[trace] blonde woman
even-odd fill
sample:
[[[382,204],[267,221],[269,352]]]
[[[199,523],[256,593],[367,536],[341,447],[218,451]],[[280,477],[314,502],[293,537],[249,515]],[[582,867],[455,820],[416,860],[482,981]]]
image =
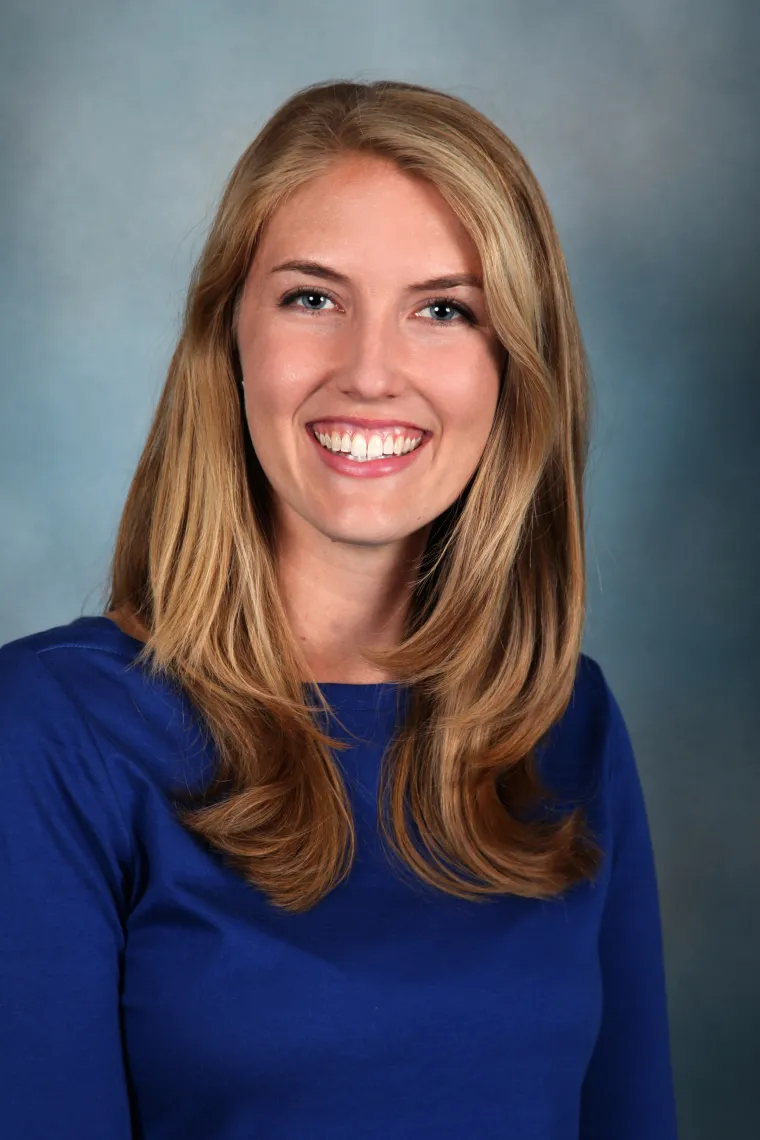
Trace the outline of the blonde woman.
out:
[[[598,663],[580,651],[585,610],[583,482],[588,427],[588,373],[563,255],[542,193],[523,157],[497,126],[460,99],[412,84],[332,82],[301,90],[278,110],[236,164],[190,285],[183,328],[123,513],[104,612],[7,643],[0,651],[2,1117],[8,1138],[189,1140],[435,1138],[495,1140],[671,1140],[676,1135],[657,883],[644,800],[626,725]]]

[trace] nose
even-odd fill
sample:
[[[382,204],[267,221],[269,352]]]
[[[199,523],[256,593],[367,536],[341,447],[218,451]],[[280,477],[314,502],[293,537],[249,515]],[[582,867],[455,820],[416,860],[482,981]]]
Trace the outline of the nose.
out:
[[[392,318],[379,316],[376,308],[372,314],[367,313],[358,318],[346,334],[349,340],[345,364],[338,373],[338,388],[350,398],[371,401],[400,395],[406,384],[405,373],[402,364],[399,330],[395,327]]]

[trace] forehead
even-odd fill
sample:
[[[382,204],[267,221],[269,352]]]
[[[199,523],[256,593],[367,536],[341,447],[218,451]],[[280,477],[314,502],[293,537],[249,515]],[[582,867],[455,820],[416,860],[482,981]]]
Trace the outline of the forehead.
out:
[[[435,271],[450,272],[466,268],[477,272],[479,257],[469,233],[435,186],[427,180],[400,170],[394,163],[369,155],[338,160],[326,171],[302,185],[277,208],[261,236],[258,252],[260,263],[293,258],[316,260],[374,256],[384,259],[411,260],[419,271],[419,255],[431,256],[438,264],[429,266]]]

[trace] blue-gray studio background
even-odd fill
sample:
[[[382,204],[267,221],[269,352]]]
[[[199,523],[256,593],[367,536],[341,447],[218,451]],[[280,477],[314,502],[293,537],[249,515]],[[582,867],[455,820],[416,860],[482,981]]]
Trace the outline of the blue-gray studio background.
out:
[[[650,816],[661,893],[676,1092],[683,1140],[760,1137],[760,1058],[759,623],[760,483],[758,79],[760,4],[628,0],[570,3],[565,0],[280,3],[184,0],[2,0],[0,7],[0,643],[97,610],[119,514],[174,344],[187,280],[231,165],[277,105],[300,86],[331,78],[399,78],[442,88],[470,101],[497,122],[523,151],[546,191],[568,260],[593,374],[596,409],[588,482],[588,616],[585,649],[600,662],[623,709],[636,750]]]

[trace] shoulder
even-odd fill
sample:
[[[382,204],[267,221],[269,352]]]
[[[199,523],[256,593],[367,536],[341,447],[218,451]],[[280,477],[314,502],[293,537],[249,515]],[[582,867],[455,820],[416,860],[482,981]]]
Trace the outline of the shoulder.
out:
[[[588,654],[580,653],[574,686],[569,704],[564,715],[562,725],[564,734],[578,739],[588,749],[599,752],[625,728],[621,709],[599,662]]]
[[[619,704],[598,661],[583,652],[579,658],[575,680],[570,699],[564,713],[548,732],[539,751],[542,773],[548,785],[568,800],[603,810],[617,772],[635,765],[628,730]]]
[[[99,754],[112,780],[129,782],[144,775],[163,782],[171,778],[172,758],[194,742],[197,751],[198,722],[182,693],[167,681],[154,677],[136,660],[142,643],[123,632],[105,616],[85,617],[13,640],[0,647],[0,750],[23,748],[28,756],[35,750],[52,752],[61,769],[75,762],[81,766],[84,757]]]
[[[68,671],[96,660],[102,663],[110,659],[128,663],[136,657],[139,646],[136,640],[126,635],[112,622],[103,616],[79,617],[70,622],[26,635],[0,645],[0,667],[3,686],[10,681],[18,669],[26,676],[35,671],[33,663],[37,663],[39,676],[55,675],[61,665]]]
[[[83,618],[21,637],[0,646],[0,724],[21,729],[26,726],[39,732],[58,720],[64,709],[83,704],[91,711],[106,699],[108,681],[126,673],[134,658],[130,642],[107,618]]]
[[[0,777],[4,791],[0,806],[0,834],[10,851],[15,843],[34,861],[44,850],[49,858],[51,844],[60,843],[59,855],[67,861],[80,842],[98,853],[118,878],[116,868],[131,857],[123,789],[113,766],[106,760],[86,715],[69,694],[69,688],[80,686],[78,650],[85,644],[79,631],[63,626],[22,637],[0,646]]]

